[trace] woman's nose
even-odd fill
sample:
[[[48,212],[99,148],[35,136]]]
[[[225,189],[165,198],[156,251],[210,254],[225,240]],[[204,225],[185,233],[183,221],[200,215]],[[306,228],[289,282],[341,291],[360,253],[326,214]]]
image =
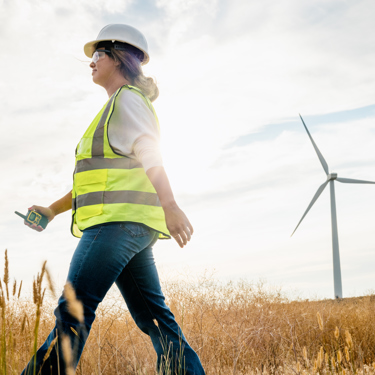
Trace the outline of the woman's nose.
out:
[[[95,66],[95,63],[92,61],[89,66],[92,68],[96,67]]]

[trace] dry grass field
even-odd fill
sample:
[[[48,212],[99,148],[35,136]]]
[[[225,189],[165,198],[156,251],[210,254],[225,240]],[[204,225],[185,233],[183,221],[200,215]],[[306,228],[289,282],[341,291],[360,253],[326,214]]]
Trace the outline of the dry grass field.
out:
[[[279,291],[271,291],[261,283],[255,285],[245,282],[223,284],[209,277],[176,283],[167,283],[164,288],[168,303],[192,346],[199,354],[207,375],[246,374],[375,374],[375,296],[371,295],[338,301],[332,300],[315,301],[303,300],[291,301]],[[150,340],[135,325],[119,296],[111,294],[100,307],[76,373],[80,375],[155,374],[155,356]],[[1,299],[0,375],[19,374],[37,346],[42,343],[54,324],[53,310],[55,303],[44,297],[44,283],[48,289],[48,274],[43,270],[35,280],[33,300],[25,300],[22,296],[21,285],[9,283],[9,266],[6,258],[0,293]]]

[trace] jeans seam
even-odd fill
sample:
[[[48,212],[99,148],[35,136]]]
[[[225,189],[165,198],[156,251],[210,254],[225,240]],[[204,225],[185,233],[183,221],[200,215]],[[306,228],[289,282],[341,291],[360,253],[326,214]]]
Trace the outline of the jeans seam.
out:
[[[98,232],[97,233],[95,237],[86,249],[84,256],[85,257],[82,257],[80,262],[79,267],[77,271],[74,276],[73,281],[74,285],[77,279],[79,274],[82,267],[82,265],[86,256],[87,256],[87,252],[88,250],[95,241],[97,237],[100,233],[102,229],[102,227],[100,227]]]
[[[97,238],[99,234],[100,234],[102,230],[102,225],[99,229],[99,230],[96,235],[92,242],[94,242]],[[91,247],[91,244],[90,245]]]
[[[149,312],[152,319],[157,321],[156,317],[154,315],[151,310],[138,285],[130,269],[129,268],[129,273],[140,295],[147,308],[148,312]],[[160,326],[158,325],[157,327],[162,335],[164,335],[162,331]]]

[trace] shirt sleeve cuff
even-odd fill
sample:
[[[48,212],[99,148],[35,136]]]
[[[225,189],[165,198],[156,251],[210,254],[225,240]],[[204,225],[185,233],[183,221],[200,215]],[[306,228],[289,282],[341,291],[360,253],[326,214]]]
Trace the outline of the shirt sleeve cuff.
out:
[[[159,166],[163,166],[163,162],[161,154],[158,146],[158,142],[150,137],[145,137],[145,136],[137,139],[133,146],[134,154],[136,158],[142,165],[145,171],[153,167]]]
[[[161,156],[157,154],[145,154],[142,160],[142,165],[146,173],[151,167],[163,166],[163,162]]]

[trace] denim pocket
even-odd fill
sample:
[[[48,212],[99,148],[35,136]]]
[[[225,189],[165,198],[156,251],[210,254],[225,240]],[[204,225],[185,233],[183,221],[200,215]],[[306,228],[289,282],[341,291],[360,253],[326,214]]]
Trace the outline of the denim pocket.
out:
[[[126,232],[133,237],[142,237],[146,236],[150,234],[150,229],[147,227],[141,224],[129,222],[124,222],[120,224],[120,228]]]

